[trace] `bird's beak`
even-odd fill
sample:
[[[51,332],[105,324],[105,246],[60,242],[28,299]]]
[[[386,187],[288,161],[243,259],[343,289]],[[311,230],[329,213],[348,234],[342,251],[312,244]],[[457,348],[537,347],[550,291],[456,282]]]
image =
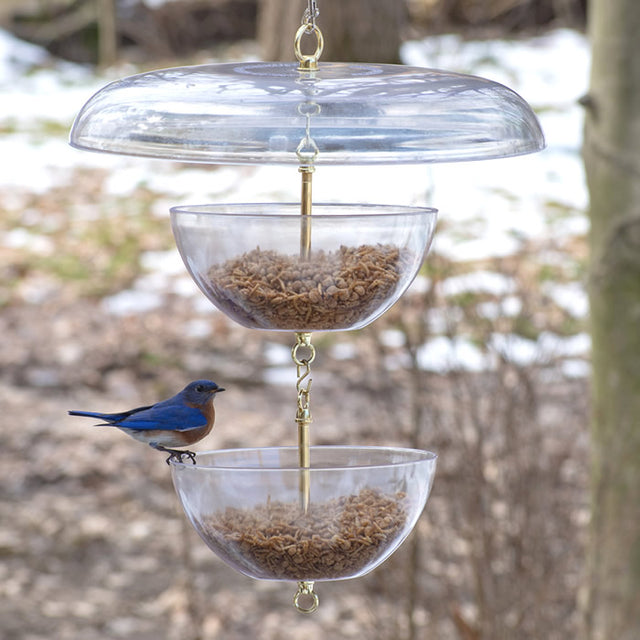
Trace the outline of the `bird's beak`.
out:
[[[213,393],[217,393],[220,392],[225,391],[225,388],[220,387],[216,389]]]

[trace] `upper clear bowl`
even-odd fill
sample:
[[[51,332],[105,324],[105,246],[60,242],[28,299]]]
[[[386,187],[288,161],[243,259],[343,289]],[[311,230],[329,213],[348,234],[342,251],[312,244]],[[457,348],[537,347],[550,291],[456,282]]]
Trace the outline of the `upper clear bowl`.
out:
[[[376,319],[397,301],[417,274],[432,240],[437,216],[436,209],[385,205],[347,204],[314,204],[312,216],[300,216],[300,203],[268,203],[264,204],[222,204],[175,207],[171,209],[171,222],[178,249],[190,274],[208,299],[232,319],[247,328],[302,332],[360,329]]]
[[[393,553],[413,529],[425,505],[432,486],[436,465],[436,454],[426,451],[402,448],[335,446],[310,447],[310,469],[298,468],[298,447],[280,447],[211,451],[196,454],[196,463],[170,461],[173,482],[185,513],[200,536],[216,555],[241,573],[257,579],[292,581],[320,581],[353,578],[368,573]],[[301,485],[303,473],[308,479],[308,505],[305,511]]]

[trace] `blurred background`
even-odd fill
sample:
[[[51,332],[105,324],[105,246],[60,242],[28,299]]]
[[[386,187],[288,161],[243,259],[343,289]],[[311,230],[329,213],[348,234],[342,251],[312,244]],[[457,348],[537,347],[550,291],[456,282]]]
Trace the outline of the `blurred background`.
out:
[[[287,168],[198,166],[80,152],[67,146],[68,132],[77,111],[96,90],[115,78],[158,67],[248,59],[293,60],[293,37],[307,2],[296,0],[6,0],[0,1],[0,401],[2,405],[0,463],[0,635],[4,640],[99,639],[173,640],[333,638],[490,640],[575,638],[579,624],[588,508],[587,477],[590,341],[586,328],[587,194],[581,157],[583,114],[578,102],[588,89],[589,47],[584,36],[585,0],[320,0],[318,22],[328,44],[322,60],[396,62],[482,75],[512,87],[534,106],[549,143],[543,153],[520,158],[443,166],[319,169],[313,181],[316,200],[436,206],[441,212],[433,248],[409,293],[387,314],[363,331],[318,334],[312,403],[312,443],[415,446],[439,453],[434,490],[416,530],[393,557],[364,579],[317,585],[321,608],[306,618],[292,608],[293,584],[252,581],[233,572],[207,550],[180,512],[163,456],[115,431],[91,428],[90,422],[66,416],[69,409],[118,411],[168,398],[192,379],[210,377],[228,390],[217,400],[217,427],[199,448],[296,444],[295,368],[289,359],[293,335],[251,331],[235,325],[208,303],[189,278],[175,248],[168,217],[169,206],[202,202],[295,201],[299,196],[299,172]]]

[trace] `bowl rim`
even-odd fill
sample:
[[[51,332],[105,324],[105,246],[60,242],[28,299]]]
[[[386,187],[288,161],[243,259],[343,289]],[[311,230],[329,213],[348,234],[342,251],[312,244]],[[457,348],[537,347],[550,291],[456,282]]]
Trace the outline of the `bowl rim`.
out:
[[[313,466],[308,469],[312,473],[327,471],[351,471],[361,469],[399,468],[427,462],[436,463],[438,456],[435,452],[426,450],[407,447],[364,445],[311,445],[310,450],[311,455],[316,450],[331,450],[370,451],[409,454],[416,455],[415,459],[383,463],[355,464],[346,466],[328,465]],[[203,471],[250,472],[297,472],[306,468],[298,466],[281,466],[229,465],[212,465],[198,464],[197,457],[209,454],[234,454],[246,452],[289,451],[297,451],[298,447],[294,445],[284,445],[286,446],[248,447],[196,451],[196,462],[193,463],[189,460],[183,462],[171,457],[167,462],[174,469],[187,469]]]
[[[231,216],[241,218],[275,219],[280,218],[300,218],[300,202],[267,202],[237,203],[213,203],[178,205],[170,208],[170,213],[172,218],[184,217],[192,215],[213,216]],[[389,204],[313,202],[312,219],[334,219],[338,217],[351,219],[376,217],[422,216],[426,214],[437,217],[439,209],[427,206],[413,206]],[[274,209],[278,212],[271,213],[258,211],[245,212],[242,211],[259,208]],[[359,213],[341,212],[342,209],[358,208]],[[318,212],[319,208],[333,210],[334,214]],[[283,209],[293,209],[290,211],[283,211]]]

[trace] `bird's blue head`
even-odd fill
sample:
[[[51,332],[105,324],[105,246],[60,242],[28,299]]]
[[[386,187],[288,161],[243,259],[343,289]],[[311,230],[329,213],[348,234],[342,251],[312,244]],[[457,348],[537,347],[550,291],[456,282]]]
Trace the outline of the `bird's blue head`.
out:
[[[205,404],[214,397],[216,393],[226,390],[210,380],[203,379],[194,381],[187,385],[182,392],[185,399],[188,403],[196,406]]]

